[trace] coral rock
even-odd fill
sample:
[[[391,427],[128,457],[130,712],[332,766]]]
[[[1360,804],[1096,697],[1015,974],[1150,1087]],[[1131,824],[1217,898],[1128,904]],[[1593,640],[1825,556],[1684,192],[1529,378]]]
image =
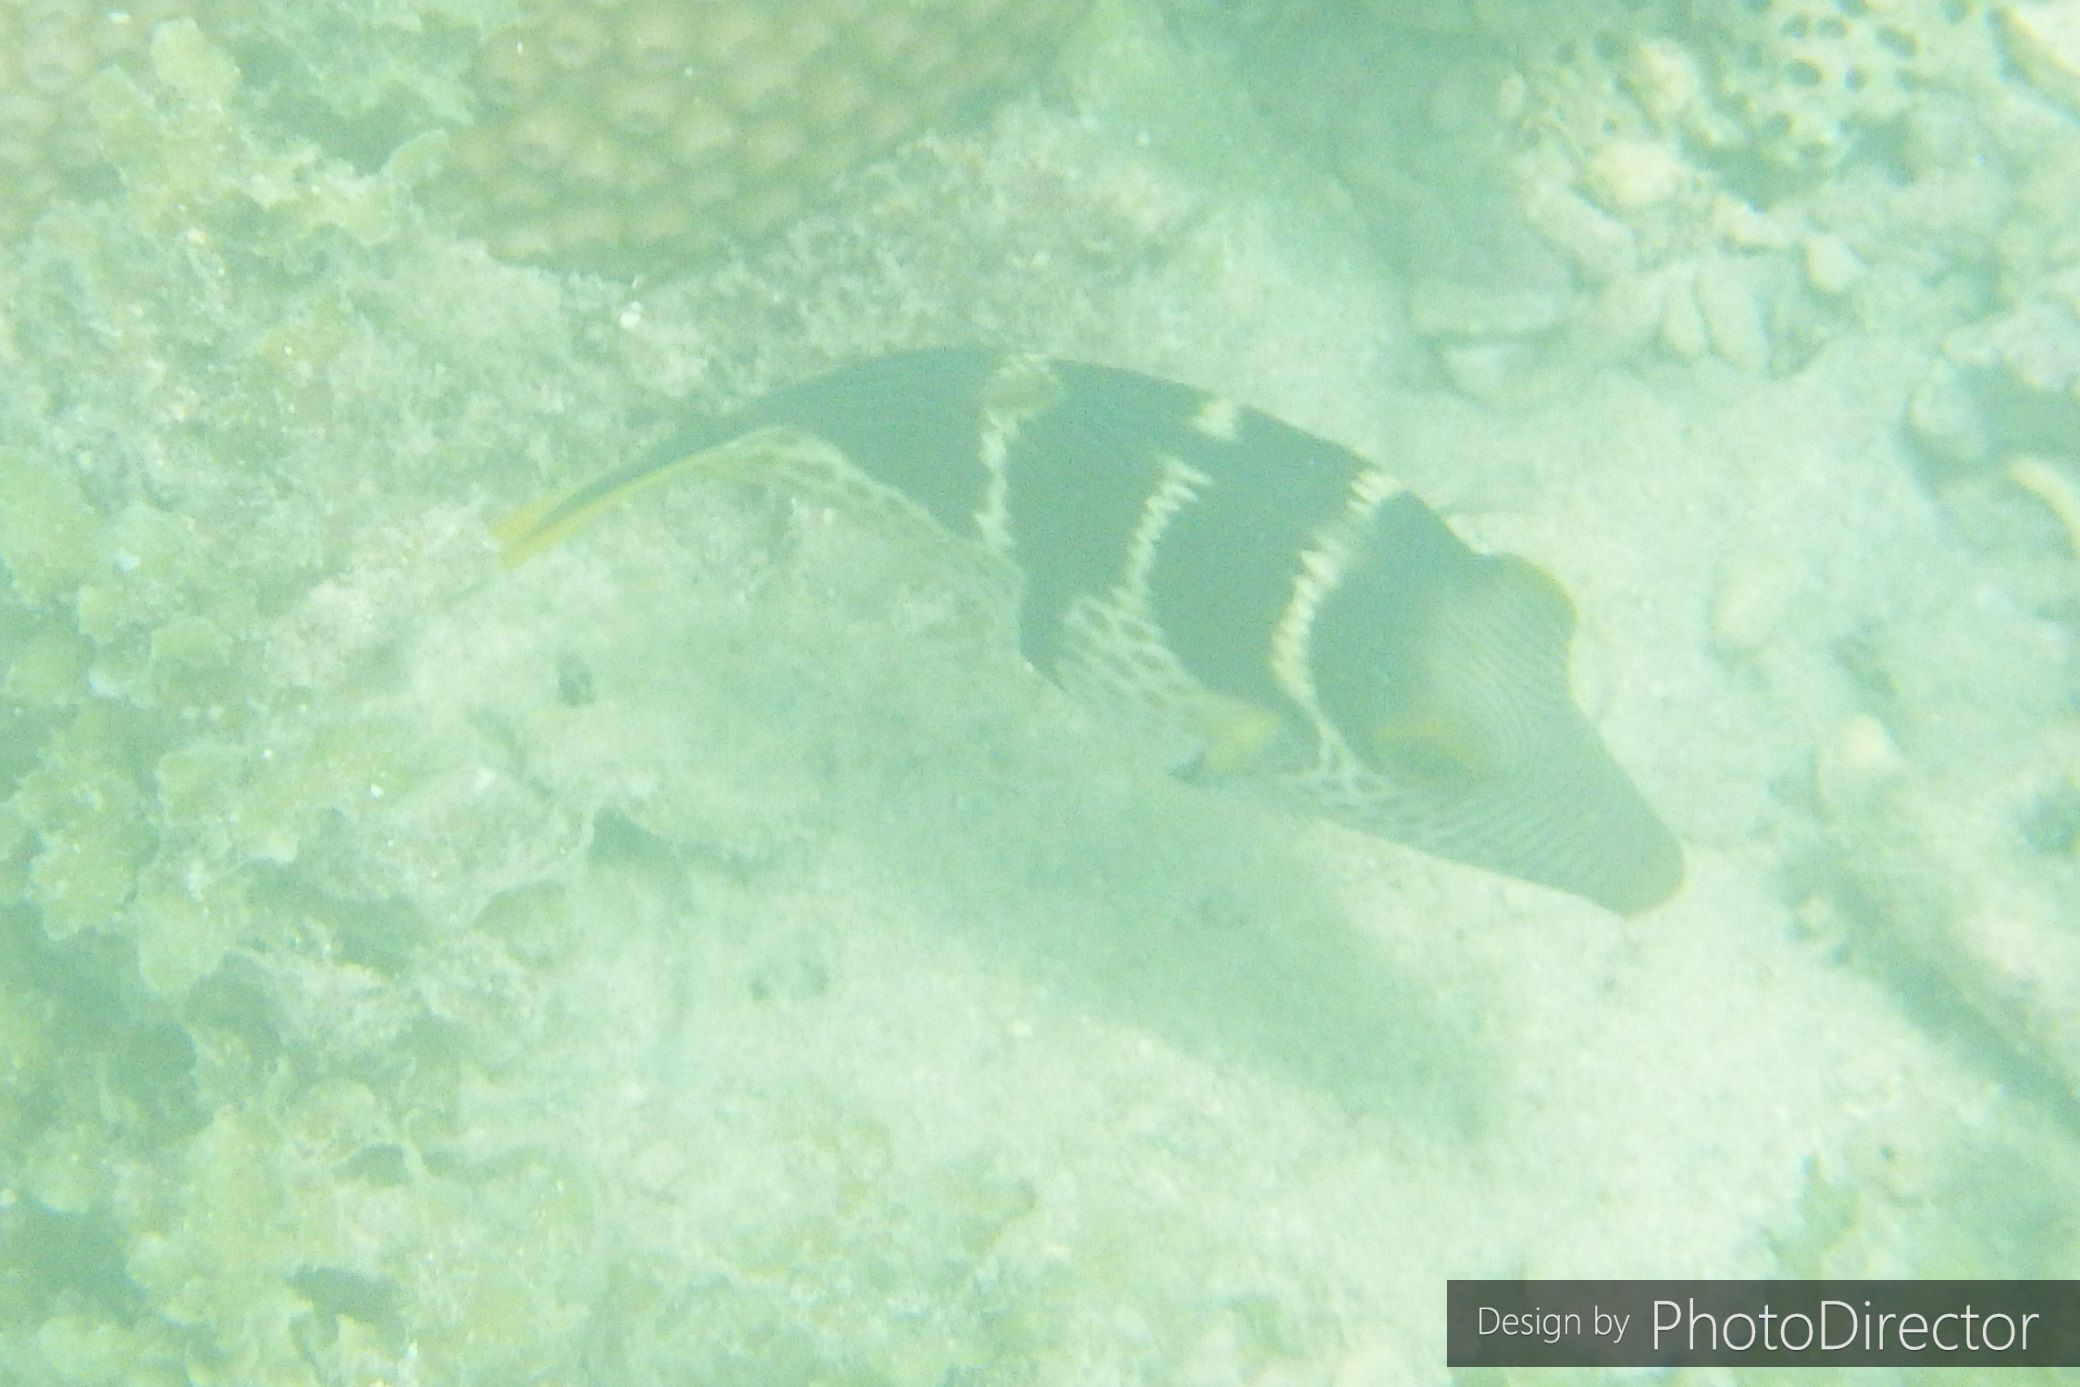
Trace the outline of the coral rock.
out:
[[[482,119],[455,140],[456,176],[443,193],[448,207],[508,258],[606,270],[638,269],[724,237],[768,232],[821,192],[833,177],[942,119],[951,109],[1024,75],[1082,9],[1084,0],[819,0],[791,9],[784,23],[752,0],[656,0],[614,5],[547,0],[521,23],[496,35],[479,53],[472,80],[484,106]]]
[[[1831,0],[1758,0],[1750,4],[1695,3],[1697,18],[1720,31],[1718,86],[1731,106],[1739,112],[1757,150],[1782,166],[1819,172],[1831,169],[1846,155],[1856,134],[1900,117],[1930,88],[1972,92],[1999,80],[1999,63],[1983,0],[1896,0],[1851,6]]]
[[[0,8],[0,234],[18,233],[56,195],[75,187],[93,172],[82,122],[80,92],[90,77],[110,62],[141,54],[154,23],[174,8],[167,0],[145,0],[125,6],[94,5],[82,0],[18,1]]]

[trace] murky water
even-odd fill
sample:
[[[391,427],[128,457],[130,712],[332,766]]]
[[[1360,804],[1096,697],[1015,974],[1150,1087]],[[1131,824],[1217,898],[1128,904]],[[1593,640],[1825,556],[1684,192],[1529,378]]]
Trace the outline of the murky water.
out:
[[[7,4],[0,33],[0,1376],[23,1383],[1433,1383],[1507,1380],[1443,1367],[1448,1277],[2073,1277],[2080,1217],[2075,576],[2080,558],[2080,23],[2067,3],[1158,3],[494,4]],[[1513,680],[1564,659],[1581,726],[1682,844],[1686,875],[1664,902],[1667,878],[1617,815],[1573,817],[1654,888],[1584,887],[1470,810],[1478,852],[1334,811],[1351,763],[1448,790],[1561,758]],[[786,446],[672,474],[508,570],[494,522],[831,367],[945,343],[977,362],[759,418]],[[1431,567],[1343,606],[1402,495],[1518,569]],[[1179,383],[1091,393],[1074,373],[991,377],[999,353],[1038,353]],[[1269,447],[1213,396],[1303,430]]]

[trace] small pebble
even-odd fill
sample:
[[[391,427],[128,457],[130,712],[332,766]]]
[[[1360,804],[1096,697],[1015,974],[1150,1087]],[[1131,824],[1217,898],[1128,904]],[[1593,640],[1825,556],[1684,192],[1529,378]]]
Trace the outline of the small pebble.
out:
[[[1868,809],[1898,782],[1906,769],[1905,759],[1888,729],[1876,718],[1868,714],[1856,714],[1842,722],[1819,748],[1815,758],[1815,790],[1822,807],[1830,816],[1847,817]]]
[[[1752,656],[1769,644],[1782,627],[1797,596],[1806,585],[1808,578],[1802,565],[1782,554],[1743,559],[1722,577],[1710,609],[1710,628],[1713,645],[1723,655],[1737,659]]]

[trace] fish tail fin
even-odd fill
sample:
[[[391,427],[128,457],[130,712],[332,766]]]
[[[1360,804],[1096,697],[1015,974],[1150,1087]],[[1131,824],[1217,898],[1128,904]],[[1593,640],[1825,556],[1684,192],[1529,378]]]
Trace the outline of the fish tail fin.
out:
[[[733,445],[744,440],[741,436],[718,445],[702,446],[679,439],[665,443],[634,463],[585,480],[516,509],[493,523],[489,530],[500,546],[502,565],[513,568],[557,544],[591,520],[598,512],[647,488],[696,468],[717,472],[736,455]]]
[[[570,496],[566,493],[542,498],[514,510],[493,523],[489,530],[500,546],[500,562],[506,569],[516,567],[559,542],[582,524],[597,504],[572,510]]]

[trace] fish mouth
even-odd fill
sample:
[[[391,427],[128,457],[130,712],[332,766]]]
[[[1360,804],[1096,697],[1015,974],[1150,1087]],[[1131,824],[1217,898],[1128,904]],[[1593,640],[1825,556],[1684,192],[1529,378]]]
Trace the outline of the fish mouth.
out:
[[[1515,787],[1511,805],[1496,808],[1492,844],[1478,846],[1489,850],[1493,868],[1581,896],[1622,916],[1638,916],[1665,903],[1681,889],[1687,867],[1680,842],[1609,754],[1596,744],[1592,764],[1569,766],[1563,761],[1540,767],[1536,785]]]
[[[1579,713],[1569,707],[1568,716],[1548,722],[1535,742],[1539,749],[1498,774],[1418,784],[1392,780],[1355,765],[1334,778],[1340,783],[1325,796],[1328,814],[1353,826],[1444,858],[1580,896],[1621,916],[1637,916],[1666,902],[1678,892],[1686,875],[1683,847]]]

